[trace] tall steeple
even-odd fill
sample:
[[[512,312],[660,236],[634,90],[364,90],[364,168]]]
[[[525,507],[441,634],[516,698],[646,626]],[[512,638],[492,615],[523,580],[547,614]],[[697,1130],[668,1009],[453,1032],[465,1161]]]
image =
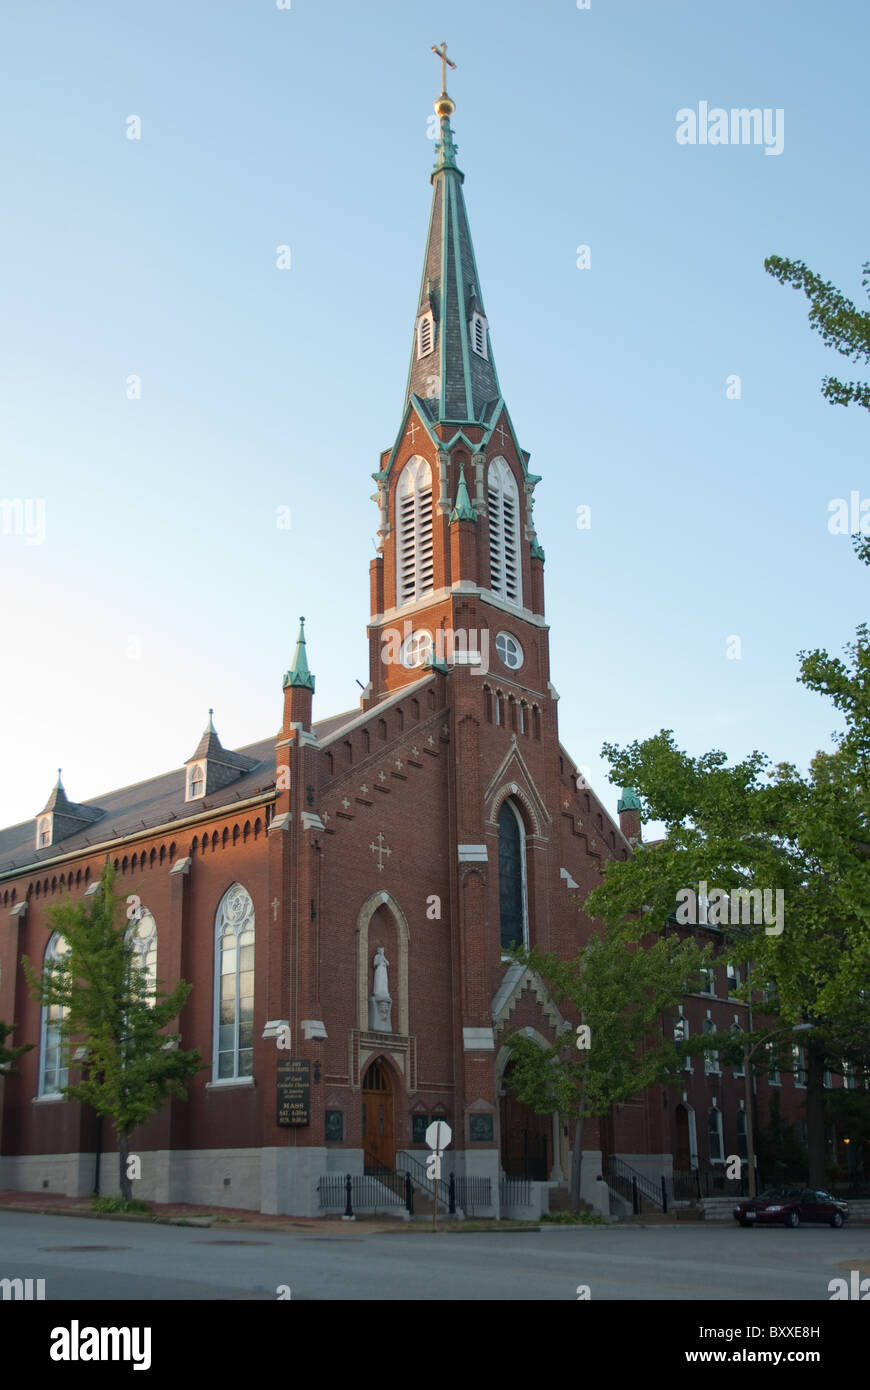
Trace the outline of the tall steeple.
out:
[[[405,404],[414,396],[419,397],[431,422],[488,423],[496,407],[500,394],[462,188],[464,175],[456,163],[456,149],[450,118],[456,107],[444,88],[433,106],[441,124],[431,179],[433,192],[427,242],[415,323]],[[442,88],[446,65],[455,66],[446,56],[446,44],[432,49],[442,60]]]
[[[392,448],[382,452],[375,478],[380,519],[378,552],[370,565],[369,683],[362,698],[364,709],[421,677],[428,653],[440,651],[449,634],[473,632],[486,642],[498,640],[510,659],[505,669],[521,673],[524,687],[548,699],[548,660],[543,588],[543,552],[536,538],[532,507],[537,476],[528,471],[529,455],[520,445],[501,394],[463,195],[463,179],[450,122],[455,107],[446,90],[447,45],[432,49],[442,61],[442,91],[433,105],[441,128],[431,178],[433,193],[402,420]],[[480,694],[483,685],[476,679],[471,686]]]

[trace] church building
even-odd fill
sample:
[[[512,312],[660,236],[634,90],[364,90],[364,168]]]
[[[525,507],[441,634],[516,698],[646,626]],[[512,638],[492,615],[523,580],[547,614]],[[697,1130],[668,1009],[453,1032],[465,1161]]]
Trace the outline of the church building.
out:
[[[542,1208],[569,1180],[573,1129],[519,1105],[506,1085],[506,1034],[519,1027],[544,1046],[570,1025],[538,979],[506,954],[515,942],[572,957],[593,929],[580,907],[610,858],[626,859],[641,836],[639,802],[627,789],[614,822],[558,739],[558,694],[551,680],[544,594],[545,557],[532,512],[537,483],[500,388],[482,281],[478,274],[451,124],[454,103],[442,89],[431,208],[402,418],[374,473],[380,544],[370,567],[369,676],[359,707],[332,716],[315,708],[316,635],[303,621],[276,705],[277,734],[233,752],[223,747],[212,718],[187,759],[171,771],[80,805],[70,800],[60,778],[36,819],[0,832],[0,1018],[16,1024],[11,1042],[37,1044],[0,1083],[0,1188],[87,1195],[92,1189],[99,1141],[95,1114],[59,1093],[77,1069],[59,1048],[58,1017],[30,999],[20,959],[50,960],[65,944],[46,929],[50,907],[94,892],[107,857],[118,867],[117,889],[142,903],[135,935],[143,966],[169,989],[182,977],[194,986],[178,1022],[184,1048],[198,1048],[206,1065],[189,1083],[187,1101],[170,1100],[130,1141],[143,1163],[137,1197],[307,1215],[331,1209],[329,1178],[376,1173],[424,1173],[428,1125],[440,1119],[452,1130],[441,1168],[490,1215]],[[709,1169],[739,1150],[743,1079],[688,1058],[684,1093],[657,1087],[584,1128],[584,1197],[601,1211],[608,1209],[607,1162],[612,1157],[656,1181],[676,1166]],[[686,1028],[746,1026],[746,1008],[731,1000],[724,961],[705,995],[686,1000]],[[117,1159],[102,1155],[103,1191],[117,1190]],[[510,1179],[524,1179],[529,1192],[513,1198]]]

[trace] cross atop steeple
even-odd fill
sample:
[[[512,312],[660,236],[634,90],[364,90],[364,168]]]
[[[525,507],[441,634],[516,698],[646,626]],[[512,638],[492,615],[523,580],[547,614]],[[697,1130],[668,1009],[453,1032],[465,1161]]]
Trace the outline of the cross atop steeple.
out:
[[[434,45],[431,46],[431,51],[441,58],[442,74],[442,94],[446,96],[446,65],[455,70],[457,64],[447,57],[447,46],[446,41],[442,41],[440,48]]]

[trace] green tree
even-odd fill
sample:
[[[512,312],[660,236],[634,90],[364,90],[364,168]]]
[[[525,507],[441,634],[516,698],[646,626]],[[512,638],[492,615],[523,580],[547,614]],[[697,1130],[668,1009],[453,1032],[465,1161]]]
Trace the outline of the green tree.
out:
[[[8,1025],[0,1019],[0,1072],[10,1075],[17,1075],[15,1064],[21,1056],[34,1047],[32,1043],[24,1044],[14,1048],[6,1046],[6,1039],[14,1032],[14,1025]]]
[[[830,698],[845,722],[832,751],[817,753],[805,777],[792,764],[773,765],[757,751],[730,768],[724,753],[715,751],[694,759],[677,747],[670,730],[622,749],[605,744],[615,781],[636,787],[649,819],[665,822],[665,842],[640,848],[632,860],[609,863],[603,884],[589,897],[584,910],[610,919],[640,911],[653,928],[679,892],[703,882],[730,895],[736,890],[766,890],[783,895],[781,923],[739,907],[740,920],[735,924],[733,895],[707,915],[730,958],[752,962],[752,980],[741,988],[742,997],[779,1023],[781,1040],[798,1024],[812,1025],[798,1040],[807,1048],[806,1106],[810,1184],[825,1183],[825,1070],[841,1071],[844,1060],[864,1071],[870,1064],[870,810],[867,773],[870,748],[870,648],[867,627],[862,625],[844,660],[821,650],[801,654],[800,684]],[[858,539],[855,547],[863,559],[866,546]],[[756,991],[765,986],[763,1005]]]
[[[625,1102],[656,1082],[674,1083],[679,1077],[682,1056],[674,1040],[672,1022],[664,1032],[661,1015],[675,1013],[677,1003],[710,957],[692,941],[666,935],[640,948],[635,924],[619,922],[592,936],[575,958],[566,962],[536,949],[518,951],[514,957],[541,976],[556,1002],[567,1003],[589,1031],[588,1040],[573,1029],[544,1050],[518,1030],[505,1039],[513,1063],[507,1082],[520,1101],[540,1113],[558,1113],[562,1122],[576,1116],[571,1182],[572,1209],[579,1212],[584,1119],[605,1115],[614,1104]]]
[[[22,961],[32,994],[44,1005],[62,1005],[60,1027],[61,1045],[68,1060],[74,1044],[84,1048],[84,1079],[62,1088],[62,1093],[87,1104],[112,1120],[118,1136],[120,1188],[125,1201],[133,1195],[128,1162],[130,1133],[161,1107],[168,1095],[186,1099],[185,1081],[201,1067],[200,1052],[177,1050],[181,1035],[163,1031],[178,1015],[193,987],[181,980],[169,995],[159,987],[151,994],[138,964],[130,927],[138,920],[138,898],[125,900],[114,892],[115,870],[107,862],[97,892],[86,902],[68,902],[49,910],[49,928],[62,934],[69,949],[39,976],[27,958]]]
[[[781,283],[803,290],[812,305],[808,318],[813,329],[820,333],[824,343],[854,361],[870,362],[870,312],[860,310],[830,282],[824,282],[801,261],[792,261],[776,256],[768,256],[764,263],[766,271]],[[831,376],[824,378],[822,393],[830,403],[845,405],[854,402],[870,410],[870,384],[863,382],[845,383]],[[862,287],[870,293],[870,261],[863,265]]]

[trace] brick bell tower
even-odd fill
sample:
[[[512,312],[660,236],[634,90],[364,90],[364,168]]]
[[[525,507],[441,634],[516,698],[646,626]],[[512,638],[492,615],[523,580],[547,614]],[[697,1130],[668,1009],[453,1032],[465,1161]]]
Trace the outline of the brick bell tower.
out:
[[[550,909],[560,883],[558,828],[562,796],[555,693],[550,683],[548,637],[544,611],[543,554],[533,522],[533,491],[540,478],[530,472],[500,390],[485,302],[474,254],[450,119],[456,107],[443,90],[434,105],[441,125],[431,178],[433,194],[402,417],[395,444],[383,453],[375,478],[380,516],[378,557],[371,563],[370,679],[361,704],[368,711],[433,670],[445,671],[450,740],[447,826],[422,826],[420,834],[443,836],[450,870],[449,939],[456,1026],[453,1047],[456,1100],[454,1144],[467,1173],[489,1174],[496,1182],[505,1152],[502,1097],[506,1055],[500,1040],[528,981],[506,955],[512,941],[554,950],[564,925]],[[558,1024],[527,997],[523,1007],[541,1037]],[[553,1143],[546,1161],[548,1171],[559,1168]]]
[[[432,178],[433,194],[402,420],[394,445],[382,453],[375,499],[380,509],[378,557],[371,562],[370,681],[362,703],[366,709],[420,677],[427,666],[454,666],[454,652],[461,663],[482,667],[493,660],[495,642],[503,626],[514,639],[499,644],[508,657],[507,669],[524,670],[524,682],[543,695],[548,685],[543,593],[544,553],[537,541],[532,514],[534,486],[541,480],[527,469],[529,454],[520,448],[499,386],[483,295],[477,270],[450,121],[455,105],[443,89],[434,107],[441,123]],[[486,637],[475,655],[471,648],[476,634]]]

